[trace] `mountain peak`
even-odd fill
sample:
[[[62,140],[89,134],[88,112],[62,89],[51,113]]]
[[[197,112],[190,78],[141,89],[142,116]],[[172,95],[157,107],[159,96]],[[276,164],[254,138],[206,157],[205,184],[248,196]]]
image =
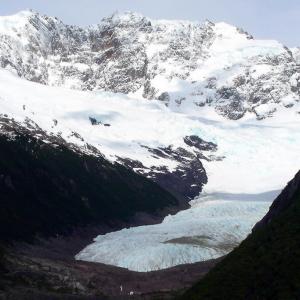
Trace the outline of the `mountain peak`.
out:
[[[22,10],[14,14],[6,16],[7,17],[12,17],[27,18],[32,16],[33,15],[40,14],[32,9],[24,9],[26,10]]]
[[[12,28],[21,27],[25,26],[25,25],[32,16],[36,14],[36,13],[31,10],[22,10],[15,14],[11,15],[4,16],[0,16],[0,31],[3,32],[12,30]]]
[[[49,21],[62,23],[55,17],[49,17],[31,9],[26,10],[22,10],[15,14],[6,16],[0,16],[0,36],[4,34],[5,35],[17,37],[15,36],[22,36],[22,40],[26,40],[28,37],[28,33],[26,33],[26,30],[31,27],[29,25],[33,26],[37,30],[44,24],[51,22]]]
[[[143,19],[146,17],[142,14],[137,12],[129,11],[120,12],[116,11],[109,17],[107,18],[123,20],[124,21],[128,21],[134,19]]]
[[[21,77],[44,84],[84,90],[101,90],[125,93],[136,93],[148,99],[162,99],[166,105],[172,107],[196,105],[200,107],[214,105],[218,113],[230,119],[239,119],[249,113],[261,118],[272,115],[282,105],[290,107],[299,102],[300,84],[300,73],[289,50],[281,44],[275,41],[256,40],[244,30],[223,22],[214,23],[210,21],[200,22],[173,20],[154,20],[134,12],[115,13],[101,21],[99,25],[83,28],[67,25],[55,18],[42,15],[29,9],[13,16],[0,18],[0,67],[14,69]],[[185,88],[181,89],[183,81]]]
[[[143,26],[146,24],[150,25],[152,23],[149,21],[151,20],[139,13],[128,11],[124,11],[126,12],[118,13],[120,12],[115,12],[111,15],[102,19],[100,24],[98,26],[103,27],[101,26],[108,27],[122,27],[120,28],[129,27],[137,27]]]

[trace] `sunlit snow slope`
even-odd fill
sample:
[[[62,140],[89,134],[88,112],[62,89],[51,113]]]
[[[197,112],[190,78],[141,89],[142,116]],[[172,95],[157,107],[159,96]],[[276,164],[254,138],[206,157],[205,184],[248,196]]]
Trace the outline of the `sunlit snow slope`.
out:
[[[187,147],[183,140],[184,136],[200,131],[200,123],[184,114],[175,113],[158,101],[151,101],[141,98],[131,98],[126,95],[106,92],[84,92],[61,88],[47,86],[23,80],[7,71],[0,69],[0,114],[26,125],[27,120],[33,121],[49,134],[60,136],[68,142],[80,146],[84,152],[87,144],[94,146],[109,159],[114,161],[119,157],[126,157],[140,161],[146,166],[166,166],[171,170],[178,164],[171,159],[154,157],[145,146],[152,147],[165,146],[169,145]],[[100,123],[92,125],[91,118]]]

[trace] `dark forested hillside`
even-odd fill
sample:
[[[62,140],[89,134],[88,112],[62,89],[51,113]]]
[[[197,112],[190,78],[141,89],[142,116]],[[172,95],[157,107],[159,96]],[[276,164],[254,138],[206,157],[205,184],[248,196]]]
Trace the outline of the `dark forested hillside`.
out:
[[[288,185],[274,202],[265,218],[255,227],[251,235],[235,250],[230,254],[220,263],[202,280],[186,293],[181,299],[197,299],[201,300],[218,299],[228,299],[232,300],[237,299],[256,299],[289,300],[300,299],[300,171]]]
[[[75,227],[90,224],[102,224],[109,221],[116,220],[126,221],[137,212],[144,212],[153,213],[160,209],[177,204],[177,200],[171,195],[156,184],[120,165],[110,163],[103,158],[75,152],[63,145],[53,145],[23,133],[17,135],[12,139],[0,134],[0,240],[7,240],[18,239],[29,240],[37,236],[49,236],[59,234],[67,234]]]

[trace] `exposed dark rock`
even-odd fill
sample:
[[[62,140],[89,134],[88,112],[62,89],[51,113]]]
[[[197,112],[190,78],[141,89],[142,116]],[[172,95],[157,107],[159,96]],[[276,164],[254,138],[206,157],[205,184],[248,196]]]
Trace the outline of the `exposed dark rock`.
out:
[[[145,84],[144,85],[143,93],[143,97],[149,99],[153,99],[155,96],[156,92],[155,88],[151,86],[151,84],[150,80],[146,80]]]
[[[162,187],[169,191],[177,197],[186,201],[198,196],[201,191],[204,184],[207,183],[207,176],[204,168],[200,160],[201,159],[209,159],[199,153],[195,153],[180,147],[175,149],[171,146],[163,148],[152,148],[145,146],[144,147],[157,158],[165,158],[173,160],[179,164],[175,171],[171,171],[166,167],[157,167],[153,166],[151,169],[147,168],[140,162],[124,158],[119,158],[118,161],[124,165],[134,169],[140,174],[142,174],[157,183]],[[210,144],[203,141],[202,147],[206,147],[215,148],[214,144]]]
[[[92,125],[97,125],[102,124],[102,122],[97,120],[97,119],[93,117],[89,117],[89,119]]]
[[[202,151],[216,151],[217,149],[217,145],[211,142],[207,142],[200,138],[200,137],[193,135],[189,136],[184,137],[184,141],[188,146],[195,147],[199,150]]]
[[[165,92],[164,92],[158,97],[158,101],[159,100],[166,104],[166,105],[169,104],[170,98],[170,97],[169,93]]]
[[[156,170],[159,172],[150,172],[149,177],[163,187],[175,195],[179,197],[181,195],[185,198],[190,200],[194,198],[199,195],[202,190],[203,185],[207,182],[207,176],[203,166],[201,162],[196,157],[193,160],[182,162],[181,166],[176,169],[175,171],[171,172],[167,170]]]

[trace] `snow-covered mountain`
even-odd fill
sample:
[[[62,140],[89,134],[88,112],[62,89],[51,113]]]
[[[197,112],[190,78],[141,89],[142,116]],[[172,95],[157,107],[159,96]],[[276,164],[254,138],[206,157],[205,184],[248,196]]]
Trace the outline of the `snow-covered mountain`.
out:
[[[239,119],[248,112],[256,114],[259,119],[273,114],[279,106],[292,106],[299,100],[300,76],[297,53],[275,41],[256,40],[243,30],[224,23],[213,23],[208,21],[203,24],[185,21],[176,21],[152,20],[136,13],[117,14],[104,19],[97,25],[84,28],[66,25],[55,18],[41,15],[31,11],[24,11],[12,16],[0,18],[0,63],[2,67],[15,70],[18,75],[29,80],[53,86],[60,86],[83,90],[102,90],[115,92],[139,94],[148,99],[158,99],[171,106],[184,108],[191,105],[200,106],[206,105],[214,107],[219,114],[231,119]]]
[[[66,25],[59,20],[30,11],[25,11],[13,16],[0,18],[0,133],[14,139],[10,129],[14,126],[24,127],[37,137],[50,144],[64,143],[69,147],[91,155],[103,154],[109,160],[120,163],[153,180],[185,202],[192,199],[191,208],[176,215],[167,217],[162,224],[130,229],[98,237],[95,243],[81,252],[76,258],[113,264],[141,271],[150,270],[217,257],[226,253],[246,236],[257,221],[263,216],[274,197],[300,167],[300,106],[299,95],[300,81],[299,50],[288,48],[275,41],[256,40],[243,30],[227,24],[206,22],[202,24],[184,21],[155,21],[134,13],[112,16],[101,21],[99,25],[83,28]]]

